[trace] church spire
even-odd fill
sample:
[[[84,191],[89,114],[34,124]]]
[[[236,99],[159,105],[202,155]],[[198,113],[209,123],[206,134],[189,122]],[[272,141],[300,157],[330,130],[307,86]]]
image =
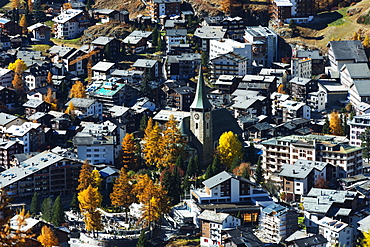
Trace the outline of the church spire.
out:
[[[208,100],[206,93],[205,85],[204,81],[203,74],[201,67],[200,66],[198,80],[195,97],[193,102],[190,107],[190,109],[206,110],[210,110],[212,107],[211,103]]]

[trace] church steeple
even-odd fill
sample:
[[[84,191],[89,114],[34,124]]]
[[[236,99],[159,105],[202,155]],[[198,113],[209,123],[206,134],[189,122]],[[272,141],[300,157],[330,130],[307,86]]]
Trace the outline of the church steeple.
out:
[[[193,102],[190,107],[190,109],[193,109],[207,111],[211,110],[212,106],[210,102],[208,100],[206,93],[205,85],[204,81],[203,74],[201,67],[200,67],[199,71],[198,80],[195,97]]]

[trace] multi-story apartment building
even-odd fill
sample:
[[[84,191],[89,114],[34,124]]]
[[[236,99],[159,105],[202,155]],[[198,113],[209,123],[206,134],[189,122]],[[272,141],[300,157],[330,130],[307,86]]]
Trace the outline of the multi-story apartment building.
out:
[[[245,32],[244,39],[245,43],[249,43],[252,44],[252,56],[253,60],[252,65],[259,67],[271,67],[272,62],[277,60],[278,52],[278,36],[272,31],[266,27],[259,26],[257,27],[249,26],[251,27],[246,27]]]
[[[71,39],[75,38],[92,24],[90,23],[90,19],[87,13],[82,10],[76,9],[71,9],[63,10],[63,8],[61,14],[53,19],[53,20],[56,24],[55,31],[56,38],[63,39]]]
[[[353,235],[353,231],[354,231],[353,227],[349,224],[347,224],[339,220],[335,220],[331,218],[327,217],[325,217],[318,221],[319,229],[319,233],[323,235],[327,240],[328,241],[326,245],[326,247],[337,246],[337,245],[342,246],[353,246],[355,239]]]
[[[366,202],[360,198],[361,194],[359,192],[349,191],[344,191],[329,189],[312,188],[308,194],[303,199],[304,214],[305,220],[305,224],[309,233],[319,233],[320,221],[325,217],[331,217],[335,219],[354,226],[357,226],[357,222],[362,219],[362,218],[359,212],[365,208]],[[357,230],[350,233],[356,238],[357,234]]]
[[[244,31],[245,27],[245,20],[239,16],[235,17],[215,16],[211,17],[205,17],[202,23],[201,22],[201,26],[223,26],[223,28],[227,29],[226,35],[229,39],[241,41],[243,40]]]
[[[19,142],[1,139],[0,140],[0,167],[5,168],[9,168],[12,155],[15,154],[22,153],[23,151],[23,144],[22,146]]]
[[[201,236],[200,240],[201,246],[209,246],[220,245],[222,240],[221,237],[222,237],[221,232],[222,230],[230,228],[234,228],[241,225],[240,219],[229,214],[225,213],[218,213],[214,211],[208,210],[204,210],[198,217],[201,221]]]
[[[314,161],[327,162],[338,167],[338,172],[337,174],[339,178],[348,177],[362,173],[363,166],[362,161],[362,148],[349,145],[347,138],[338,136],[324,135],[311,134],[304,136],[293,135],[289,136],[272,138],[261,143],[263,147],[262,162],[264,168],[268,173],[280,172],[282,164],[290,164],[294,163],[299,159],[305,159],[309,161]]]
[[[38,150],[43,148],[45,144],[45,135],[44,131],[43,126],[39,123],[24,122],[22,125],[13,125],[8,128],[5,132],[7,137],[7,139],[19,142],[22,146],[23,144],[23,152],[25,153],[34,152]]]
[[[73,143],[76,148],[76,152],[79,159],[84,160],[88,160],[89,163],[96,164],[102,164],[100,163],[109,164],[114,164],[115,153],[116,137],[114,136],[109,136],[97,135],[88,133],[80,132],[73,139]]]
[[[312,74],[312,59],[308,58],[306,59],[292,58],[291,62],[291,66],[292,76],[295,77],[307,78],[311,78]]]
[[[10,87],[6,87],[0,86],[0,104],[1,106],[5,106],[6,108],[11,109],[15,107],[19,102],[19,96],[16,91],[16,90]]]
[[[299,229],[298,224],[298,212],[294,209],[283,206],[276,203],[273,203],[268,206],[262,209],[261,222],[261,229],[259,230],[263,235],[263,237],[272,243],[279,243],[286,238]]]
[[[226,34],[227,29],[221,26],[205,26],[198,28],[195,30],[194,37],[196,41],[200,46],[203,52],[209,52],[210,44],[210,40],[219,40],[224,38]]]
[[[14,76],[14,72],[12,70],[4,68],[0,68],[0,86],[9,87],[12,85],[12,81]]]
[[[0,173],[0,185],[7,190],[9,195],[17,197],[32,196],[36,191],[40,195],[46,196],[55,195],[55,196],[75,192],[78,185],[78,178],[80,169],[83,161],[74,158],[64,157],[49,151],[45,151],[34,156],[19,163],[12,167]]]
[[[211,81],[215,82],[221,74],[222,75],[236,75],[243,76],[247,74],[248,62],[248,58],[237,53],[233,52],[228,52],[230,53],[222,54],[210,60],[211,77]]]
[[[180,6],[182,2],[182,0],[150,0],[152,1],[148,1],[149,10],[150,12],[150,16],[155,19],[159,18],[159,17],[164,15],[168,16],[175,15],[179,15],[180,13]]]
[[[329,49],[328,54],[330,62],[331,68],[339,73],[343,65],[353,63],[367,63],[368,61],[364,48],[360,40],[346,40],[344,41],[330,41],[327,46]]]
[[[168,55],[167,58],[167,71],[168,75],[172,80],[183,79],[188,79],[194,77],[196,73],[195,74],[195,69],[200,65],[201,61],[201,55],[198,53],[184,53],[180,55]]]
[[[350,126],[350,134],[349,136],[350,140],[350,144],[359,147],[361,147],[362,143],[361,136],[361,134],[365,132],[365,129],[370,127],[370,114],[363,114],[365,115],[354,116],[353,119],[348,121],[348,125]]]
[[[13,115],[1,112],[0,115],[0,134],[6,133],[4,132],[9,128],[14,125],[23,125],[21,124],[27,121],[25,120]]]
[[[72,99],[64,105],[68,107],[71,102],[75,108],[74,113],[77,116],[81,116],[81,115],[85,117],[91,116],[98,119],[102,120],[102,104],[99,102],[93,99],[79,98],[72,98]]]
[[[167,51],[169,51],[171,46],[171,45],[178,44],[186,44],[187,40],[187,29],[168,29],[167,28],[165,37],[166,39]]]
[[[298,23],[306,23],[312,20],[313,16],[317,14],[316,2],[313,0],[305,0],[301,1],[297,0],[272,0],[272,13],[273,19],[277,22],[285,22],[289,23],[292,19]]]
[[[293,77],[289,82],[291,86],[291,92],[292,96],[298,99],[298,100],[306,102],[309,93],[318,91],[318,85],[317,81],[313,80],[310,78]]]
[[[326,162],[309,161],[307,160],[299,159],[293,164],[284,164],[282,167],[282,171],[278,174],[282,178],[281,191],[286,194],[286,201],[300,201],[302,197],[308,193],[315,184],[316,180],[320,178],[327,179],[325,180],[329,181],[333,178],[337,177],[337,173],[336,169],[337,168]]]

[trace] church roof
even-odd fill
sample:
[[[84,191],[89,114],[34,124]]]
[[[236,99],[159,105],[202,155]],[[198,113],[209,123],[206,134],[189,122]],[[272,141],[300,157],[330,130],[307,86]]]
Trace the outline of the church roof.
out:
[[[242,132],[242,130],[238,124],[236,120],[227,109],[223,108],[222,108],[212,111],[213,132],[213,141],[218,140],[221,135],[225,132],[231,131],[235,134],[240,135]]]
[[[201,68],[200,67],[199,73],[198,80],[195,97],[193,102],[190,107],[192,109],[210,109],[213,107],[207,98],[206,91],[204,83],[203,73]]]

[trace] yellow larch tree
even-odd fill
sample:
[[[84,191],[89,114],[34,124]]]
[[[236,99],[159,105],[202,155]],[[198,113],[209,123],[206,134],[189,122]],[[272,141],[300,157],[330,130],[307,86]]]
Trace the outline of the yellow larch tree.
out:
[[[81,168],[79,176],[79,181],[78,179],[79,184],[77,188],[78,191],[81,191],[87,189],[89,185],[90,185],[93,183],[92,178],[92,168],[86,159]]]
[[[175,163],[178,156],[179,157],[183,152],[186,143],[182,138],[181,133],[179,129],[175,120],[175,118],[172,114],[167,122],[166,121],[165,127],[163,131],[163,152],[164,150],[161,160],[161,168],[176,164]]]
[[[8,66],[8,70],[9,69],[13,71],[18,74],[22,75],[24,71],[28,69],[28,68],[25,62],[21,59],[17,59],[14,63],[10,63]]]
[[[87,98],[86,91],[85,87],[81,81],[76,81],[72,86],[69,97],[72,98]]]
[[[363,236],[363,238],[359,240],[359,244],[358,247],[366,247],[370,246],[370,230],[369,230],[365,232],[362,232]]]
[[[339,136],[343,135],[343,132],[342,121],[338,112],[334,111],[330,114],[329,121],[329,123],[330,133],[334,135],[339,135]]]
[[[81,211],[84,216],[84,220],[85,224],[87,230],[92,232],[94,237],[95,236],[95,232],[101,230],[102,228],[101,216],[97,209],[100,205],[102,201],[102,197],[100,193],[99,192],[98,188],[95,188],[90,184],[87,188],[78,193],[78,197],[79,205]]]
[[[363,41],[363,45],[365,49],[368,49],[370,46],[370,39],[368,35],[366,35]]]
[[[29,11],[32,12],[33,10],[33,1],[31,0],[27,0],[27,3]]]
[[[26,20],[26,16],[27,15],[23,14],[20,20],[20,23],[19,24],[22,29],[22,31],[25,35],[28,31],[27,28],[28,27],[27,18]]]
[[[233,0],[222,0],[220,3],[220,7],[221,11],[227,14],[229,14],[231,11],[232,7],[234,3],[233,4]]]
[[[219,140],[219,144],[217,148],[217,152],[219,156],[221,161],[226,167],[230,167],[232,163],[235,158],[239,158],[239,160],[242,156],[242,145],[238,138],[238,136],[231,131],[227,132],[225,132],[220,136]]]
[[[157,166],[159,169],[161,166],[161,160],[163,156],[163,140],[161,130],[158,123],[155,123],[154,126],[153,125],[151,117],[148,122],[147,129],[146,127],[145,132],[143,140],[143,152],[145,161],[147,165],[152,166]]]
[[[21,5],[20,2],[20,0],[11,0],[13,10],[14,9],[19,9]]]
[[[25,90],[25,86],[23,80],[22,81],[22,76],[16,73],[15,73],[14,77],[12,81],[12,86],[20,96],[21,95],[23,94]]]
[[[138,168],[138,156],[136,155],[137,149],[137,144],[134,138],[134,134],[126,133],[125,137],[124,137],[121,146],[122,144],[122,157],[123,167],[127,169],[134,170]]]
[[[280,84],[277,89],[277,92],[282,94],[286,94],[286,91],[284,89],[284,85],[282,84]]]
[[[137,179],[137,183],[133,186],[133,193],[138,199],[138,201],[144,204],[148,204],[149,200],[154,196],[153,193],[155,193],[155,185],[151,178],[146,174],[144,175],[138,175],[136,181]]]
[[[53,73],[52,75],[51,71],[49,71],[47,77],[46,81],[47,81],[48,84],[52,84],[53,81],[52,80]]]
[[[66,110],[65,109],[65,113],[66,113],[70,115],[74,115],[75,113],[76,108],[75,107],[73,103],[71,102],[70,102]]]
[[[50,87],[47,89],[47,93],[44,99],[44,101],[50,104],[51,104],[51,109],[53,110],[57,110],[57,99],[53,97],[53,92],[51,88]]]
[[[41,234],[37,237],[37,239],[41,244],[42,246],[47,247],[59,246],[59,242],[56,236],[52,230],[51,229],[51,228],[45,225],[44,225],[41,230]]]
[[[98,170],[94,169],[91,174],[92,180],[92,186],[98,188],[102,187],[101,186],[101,183],[103,179],[102,179],[100,174]]]
[[[113,206],[118,207],[124,207],[125,209],[126,215],[126,219],[128,219],[128,209],[129,207],[135,200],[132,190],[133,190],[133,187],[131,183],[127,173],[124,167],[122,167],[119,173],[119,177],[114,181],[113,191],[110,195],[111,202]]]

